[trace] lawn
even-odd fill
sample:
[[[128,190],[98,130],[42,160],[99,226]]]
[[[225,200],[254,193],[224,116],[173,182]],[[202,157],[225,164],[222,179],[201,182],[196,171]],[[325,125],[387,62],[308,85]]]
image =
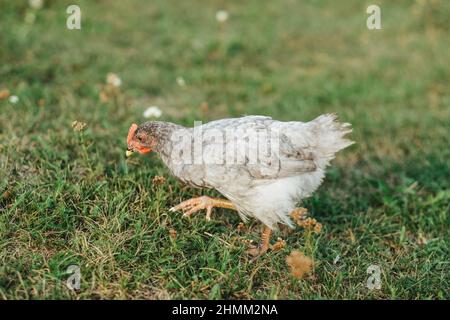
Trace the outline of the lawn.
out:
[[[72,1],[46,0],[42,9],[32,9],[27,1],[0,0],[0,140],[0,299],[398,299],[450,299],[449,205],[450,59],[449,2],[444,0],[402,1],[379,1],[383,30],[368,30],[366,25],[368,1],[285,0],[273,1],[143,1],[76,1],[82,11],[80,31],[66,29],[67,7]],[[206,121],[245,114],[261,114],[288,121],[308,121],[323,113],[332,112],[353,125],[352,139],[357,143],[337,155],[320,190],[301,205],[324,226],[319,235],[299,227],[292,231],[282,229],[274,235],[286,241],[286,246],[253,262],[244,254],[249,240],[259,240],[261,225],[254,220],[241,226],[239,217],[232,211],[216,209],[209,223],[202,212],[188,219],[167,209],[181,201],[200,194],[217,195],[212,191],[192,189],[179,183],[162,164],[157,155],[125,157],[127,131],[131,123],[144,123],[143,111],[152,104],[162,110],[161,120],[192,126],[194,120]],[[302,279],[292,277],[285,258],[295,249],[314,259],[314,270]],[[80,266],[81,288],[75,292],[66,286],[69,265]],[[367,288],[368,266],[377,264],[381,271],[381,290]],[[120,88],[106,84],[107,73],[115,73],[122,81]],[[230,18],[222,23],[216,20],[217,10],[227,9]],[[73,130],[72,121],[87,123],[84,131]]]

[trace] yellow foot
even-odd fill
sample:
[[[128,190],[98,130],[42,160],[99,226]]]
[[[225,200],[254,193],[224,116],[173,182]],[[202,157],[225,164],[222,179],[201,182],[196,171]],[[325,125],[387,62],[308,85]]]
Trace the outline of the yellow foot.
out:
[[[202,197],[193,198],[185,201],[174,207],[170,208],[170,212],[181,211],[183,212],[183,216],[189,216],[198,211],[206,209],[206,220],[210,221],[212,210],[212,208],[217,207],[232,209],[236,210],[235,206],[231,202],[227,200],[221,199],[216,199],[206,196],[200,196]]]

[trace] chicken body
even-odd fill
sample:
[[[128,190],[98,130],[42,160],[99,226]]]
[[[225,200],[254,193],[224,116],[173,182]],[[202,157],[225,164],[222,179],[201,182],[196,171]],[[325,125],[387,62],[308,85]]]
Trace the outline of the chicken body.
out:
[[[144,145],[160,153],[162,160],[174,175],[184,182],[198,188],[213,188],[229,199],[244,221],[249,217],[258,219],[269,228],[274,230],[279,222],[291,226],[290,214],[301,200],[311,195],[321,184],[325,175],[325,169],[338,151],[354,143],[344,138],[347,133],[351,132],[350,125],[337,122],[334,114],[325,114],[309,122],[281,122],[265,116],[251,116],[213,121],[193,128],[186,128],[171,123],[154,121],[145,123],[138,127],[133,135],[148,141]],[[129,143],[129,148],[133,148],[133,142]]]

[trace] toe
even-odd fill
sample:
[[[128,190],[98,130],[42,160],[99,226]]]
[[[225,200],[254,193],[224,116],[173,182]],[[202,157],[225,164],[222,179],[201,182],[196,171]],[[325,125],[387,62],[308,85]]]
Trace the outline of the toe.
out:
[[[261,254],[261,250],[260,247],[256,246],[251,246],[250,248],[246,250],[246,253],[253,258],[257,257]]]
[[[180,210],[183,211],[189,210],[198,204],[198,203],[197,199],[191,199],[184,201],[179,204],[178,205],[171,208],[170,210],[171,212],[180,211]]]
[[[189,216],[198,211],[204,209],[204,206],[202,205],[196,205],[198,206],[194,206],[183,214],[183,216]]]
[[[206,220],[209,221],[211,220],[212,208],[213,208],[212,206],[209,206],[207,207]]]

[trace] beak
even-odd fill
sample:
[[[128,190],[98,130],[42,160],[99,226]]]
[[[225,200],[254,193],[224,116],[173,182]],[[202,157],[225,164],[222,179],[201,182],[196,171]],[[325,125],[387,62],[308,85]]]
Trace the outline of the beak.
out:
[[[128,146],[129,146],[132,139],[138,127],[137,125],[133,123],[130,128],[127,137],[127,142]],[[129,157],[133,154],[133,150],[128,147],[126,153],[126,157]]]

